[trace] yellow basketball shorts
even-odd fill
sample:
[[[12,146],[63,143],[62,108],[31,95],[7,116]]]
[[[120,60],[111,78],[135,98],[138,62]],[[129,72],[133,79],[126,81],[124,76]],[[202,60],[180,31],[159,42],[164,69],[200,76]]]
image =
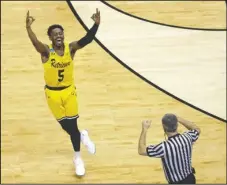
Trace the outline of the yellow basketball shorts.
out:
[[[45,88],[45,93],[48,106],[55,118],[59,121],[66,119],[70,119],[77,118],[79,117],[78,112],[78,106],[76,88],[72,85],[62,90],[53,90],[46,87]]]

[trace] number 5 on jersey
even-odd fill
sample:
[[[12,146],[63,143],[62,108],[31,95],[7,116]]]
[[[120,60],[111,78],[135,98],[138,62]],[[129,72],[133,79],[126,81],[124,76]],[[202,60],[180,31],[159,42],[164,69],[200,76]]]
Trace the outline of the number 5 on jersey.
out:
[[[64,78],[63,71],[64,73],[64,69],[60,70],[58,70],[58,81],[61,82],[62,82]]]

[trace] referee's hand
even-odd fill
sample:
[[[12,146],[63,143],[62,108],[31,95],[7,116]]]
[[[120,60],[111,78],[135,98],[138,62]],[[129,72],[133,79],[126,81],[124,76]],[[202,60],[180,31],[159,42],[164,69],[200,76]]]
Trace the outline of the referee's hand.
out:
[[[142,122],[142,128],[146,130],[150,127],[151,123],[151,120],[145,120],[143,121]]]

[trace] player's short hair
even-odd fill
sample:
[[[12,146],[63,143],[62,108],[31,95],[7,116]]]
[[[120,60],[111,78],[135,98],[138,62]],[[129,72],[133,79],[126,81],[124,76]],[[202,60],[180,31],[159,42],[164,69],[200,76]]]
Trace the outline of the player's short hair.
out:
[[[178,125],[178,121],[177,117],[173,114],[167,113],[169,114],[165,114],[162,119],[162,123],[165,130],[165,131],[170,132],[175,132],[177,129]]]
[[[57,24],[54,24],[50,26],[49,27],[47,32],[48,36],[51,36],[51,33],[53,29],[58,28],[62,30],[63,31],[64,31],[63,27],[61,25]]]

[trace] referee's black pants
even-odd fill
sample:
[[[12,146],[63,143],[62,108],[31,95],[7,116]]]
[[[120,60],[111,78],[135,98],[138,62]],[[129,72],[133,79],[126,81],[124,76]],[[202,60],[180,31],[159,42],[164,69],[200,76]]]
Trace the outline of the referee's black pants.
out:
[[[181,181],[173,183],[169,183],[172,184],[196,184],[196,180],[194,175],[192,172],[191,174],[186,177],[186,178]]]

